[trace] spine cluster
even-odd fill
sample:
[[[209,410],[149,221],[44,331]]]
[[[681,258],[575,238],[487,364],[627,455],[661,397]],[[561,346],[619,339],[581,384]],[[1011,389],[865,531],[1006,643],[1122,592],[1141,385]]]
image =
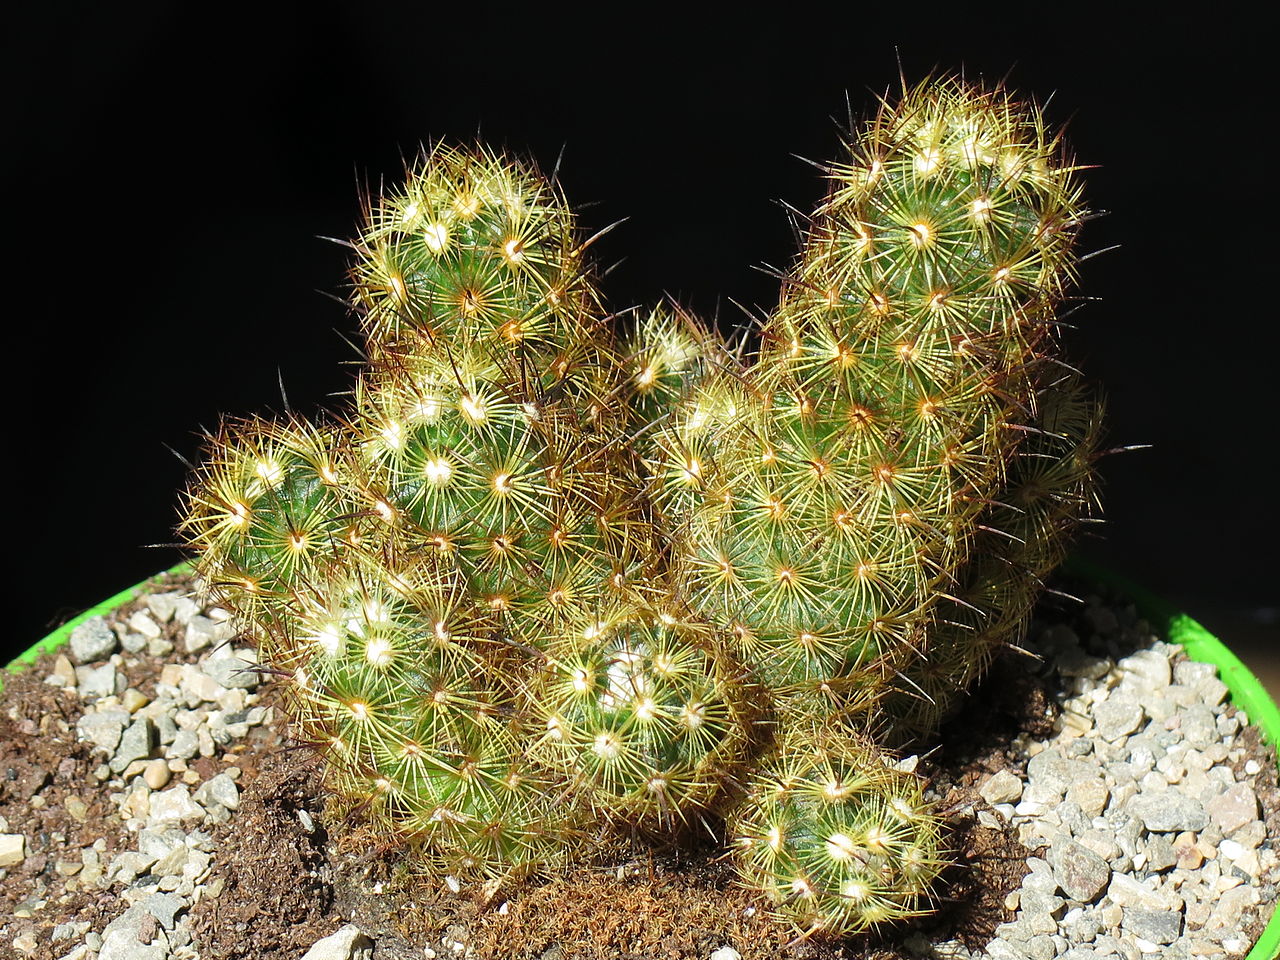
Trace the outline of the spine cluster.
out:
[[[803,931],[841,936],[920,911],[945,858],[939,826],[914,775],[896,769],[890,746],[927,733],[999,648],[1017,638],[1045,575],[1061,558],[1071,532],[1093,513],[1099,403],[1058,355],[1055,312],[1074,279],[1073,240],[1084,215],[1075,172],[1034,108],[960,80],[931,80],[886,104],[830,169],[831,190],[808,224],[803,250],[750,358],[674,307],[653,308],[616,341],[565,199],[535,169],[483,149],[434,148],[396,191],[370,205],[352,273],[366,359],[346,407],[322,423],[259,419],[225,423],[190,485],[183,525],[203,574],[280,677],[297,735],[322,754],[337,808],[354,811],[433,870],[509,878],[585,856],[609,827],[674,839],[693,823],[724,827],[742,875]]]

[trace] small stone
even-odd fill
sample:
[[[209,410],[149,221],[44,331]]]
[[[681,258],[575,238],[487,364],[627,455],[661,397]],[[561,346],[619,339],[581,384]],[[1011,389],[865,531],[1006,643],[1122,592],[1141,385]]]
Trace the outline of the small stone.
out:
[[[985,780],[978,790],[979,794],[991,805],[1016,802],[1021,796],[1023,791],[1023,782],[1018,776],[1007,770],[1001,770]]]
[[[1099,816],[1105,809],[1110,796],[1110,791],[1105,782],[1099,777],[1074,782],[1068,789],[1066,795],[1068,800],[1078,805],[1083,814],[1089,817]]]
[[[144,599],[144,603],[154,618],[160,623],[168,623],[173,619],[177,608],[178,601],[182,598],[182,594],[175,592],[151,593]]]
[[[158,741],[162,746],[167,746],[173,743],[178,731],[175,723],[172,717],[167,713],[163,713],[155,718],[155,723]]]
[[[50,935],[51,941],[56,942],[83,937],[91,925],[89,921],[74,921],[57,924]]]
[[[146,928],[154,926],[155,920],[139,905],[135,904],[110,923],[103,932],[99,960],[164,960],[170,954],[167,938]],[[144,944],[143,935],[150,942]]]
[[[1150,690],[1169,686],[1172,678],[1172,671],[1168,658],[1158,650],[1139,650],[1133,654],[1118,661],[1117,667],[1125,676],[1125,682]]]
[[[78,823],[83,823],[87,820],[88,814],[88,807],[81,798],[73,794],[67,796],[64,802],[64,809],[67,814]]]
[[[173,643],[165,638],[161,637],[149,641],[147,645],[147,651],[148,655],[154,658],[164,658],[172,654],[175,648]]]
[[[712,952],[710,956],[710,960],[741,960],[741,954],[731,946],[725,945]]]
[[[145,705],[150,702],[149,698],[136,689],[131,687],[126,689],[121,697],[121,704],[130,714],[134,714]]]
[[[184,644],[188,653],[193,654],[231,639],[235,630],[229,621],[219,622],[198,614],[188,620],[184,634]]]
[[[147,612],[139,610],[130,617],[127,622],[130,629],[143,635],[149,640],[157,638],[163,634],[161,628]]]
[[[223,687],[249,690],[256,688],[259,682],[259,675],[255,668],[257,663],[256,652],[246,648],[238,648],[227,652],[225,648],[204,662],[203,670],[215,679]]]
[[[239,805],[239,788],[227,773],[220,773],[203,784],[198,788],[193,797],[197,802],[207,806],[213,802],[231,810],[237,809]]]
[[[163,759],[154,759],[147,762],[143,772],[143,778],[149,788],[154,791],[159,790],[167,784],[172,773]]]
[[[167,930],[173,930],[176,924],[176,914],[186,908],[186,904],[178,897],[162,893],[153,893],[143,903],[144,909],[159,922],[160,926]]]
[[[124,885],[132,884],[137,877],[147,872],[156,861],[156,857],[136,851],[124,851],[114,857],[107,871],[108,878]]]
[[[1127,805],[1128,812],[1140,819],[1148,831],[1157,832],[1190,831],[1201,830],[1209,823],[1209,817],[1204,808],[1196,799],[1172,790],[1145,791],[1132,798]]]
[[[1065,902],[1062,897],[1033,890],[1023,889],[1020,895],[1020,909],[1023,914],[1041,914],[1046,916],[1055,917],[1061,912]]]
[[[318,941],[303,955],[302,960],[363,960],[372,955],[372,943],[355,924],[347,924],[335,933]]]
[[[185,664],[182,667],[181,691],[189,697],[188,704],[193,699],[197,702],[216,702],[223,688],[216,679],[195,665]]]
[[[1257,889],[1250,885],[1238,885],[1221,893],[1214,909],[1205,925],[1205,930],[1232,928],[1238,924],[1245,909],[1258,903],[1261,898]]]
[[[121,645],[125,652],[133,654],[137,654],[146,649],[148,642],[146,637],[139,633],[133,632],[125,632],[120,639]]]
[[[193,618],[200,614],[201,610],[200,606],[189,596],[180,596],[175,600],[174,607],[173,621],[185,626],[190,623]]]
[[[1193,687],[1206,680],[1216,678],[1216,667],[1210,664],[1187,660],[1176,663],[1174,669],[1174,676],[1177,683],[1183,685]]]
[[[1196,703],[1180,711],[1180,730],[1184,738],[1196,748],[1205,748],[1217,738],[1216,719],[1212,712],[1211,708],[1202,703]]]
[[[1182,926],[1182,914],[1177,912],[1140,909],[1125,909],[1122,923],[1123,929],[1135,936],[1156,944],[1166,945],[1171,944],[1180,937]]]
[[[1145,714],[1137,699],[1126,694],[1115,693],[1105,700],[1094,705],[1093,712],[1094,723],[1099,735],[1108,741],[1113,742],[1136,731],[1142,724]]]
[[[1152,837],[1148,842],[1145,849],[1145,853],[1147,861],[1146,868],[1154,872],[1159,872],[1169,869],[1177,862],[1177,856],[1172,843],[1166,836],[1158,835]]]
[[[53,669],[46,681],[68,690],[77,687],[77,681],[75,669],[71,662],[65,655],[60,653],[56,658]]]
[[[194,802],[186,786],[179,785],[152,795],[150,805],[151,817],[153,821],[171,821],[175,822],[188,819],[202,819],[205,814],[204,809]]]
[[[182,877],[187,861],[189,848],[184,845],[179,845],[162,857],[152,868],[153,875],[161,877]]]
[[[199,751],[199,739],[196,733],[190,730],[177,730],[172,742],[165,752],[166,758],[188,760],[195,756]]]
[[[1137,908],[1156,911],[1181,910],[1182,902],[1178,895],[1154,888],[1157,881],[1153,879],[1144,883],[1127,874],[1114,873],[1107,889],[1107,896],[1116,904],[1124,908]]]
[[[119,744],[126,725],[130,723],[130,714],[125,710],[113,709],[104,711],[97,711],[86,713],[77,721],[76,728],[78,737],[82,740],[90,742],[109,754],[113,754]]]
[[[104,659],[112,654],[117,648],[118,638],[112,629],[108,626],[104,617],[98,616],[86,621],[72,630],[68,644],[72,660],[77,664],[86,664]]]
[[[139,717],[124,732],[113,757],[108,763],[112,771],[119,773],[125,770],[133,761],[147,758],[151,752],[153,740],[153,733],[149,717]]]
[[[1053,870],[1053,875],[1059,886],[1071,899],[1084,903],[1092,903],[1107,885],[1112,873],[1107,863],[1092,850],[1073,839],[1050,848],[1049,857]]]
[[[10,867],[22,864],[25,859],[25,836],[21,834],[0,834],[0,868]]]
[[[99,699],[116,695],[117,691],[123,689],[125,682],[123,676],[118,675],[115,666],[109,662],[99,667],[82,666],[77,668],[77,678],[80,697],[84,699],[95,698]]]
[[[1247,783],[1238,783],[1207,802],[1205,807],[1209,815],[1225,834],[1229,834],[1251,822],[1258,819],[1258,803],[1256,793]]]

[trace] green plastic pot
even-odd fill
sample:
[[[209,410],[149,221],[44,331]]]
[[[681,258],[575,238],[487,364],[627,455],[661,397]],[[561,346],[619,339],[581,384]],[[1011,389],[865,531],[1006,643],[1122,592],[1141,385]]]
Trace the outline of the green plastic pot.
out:
[[[1191,659],[1215,665],[1236,706],[1246,711],[1251,722],[1260,727],[1268,743],[1275,747],[1280,743],[1280,710],[1261,683],[1233,652],[1194,619],[1135,584],[1109,571],[1081,561],[1074,561],[1068,565],[1068,571],[1114,587],[1133,600],[1139,611],[1168,643],[1181,644]],[[63,646],[79,624],[130,602],[146,589],[150,581],[144,581],[110,597],[53,631],[7,665],[8,670],[23,670],[42,653]],[[1244,960],[1276,960],[1280,955],[1280,911],[1275,911],[1261,937]],[[184,563],[166,572],[181,572],[187,569]],[[0,671],[0,689],[3,689],[3,671]]]

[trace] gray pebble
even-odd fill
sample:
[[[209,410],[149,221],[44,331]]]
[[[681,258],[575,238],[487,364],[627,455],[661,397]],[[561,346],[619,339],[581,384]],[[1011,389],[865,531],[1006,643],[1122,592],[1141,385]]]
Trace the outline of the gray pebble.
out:
[[[1117,693],[1094,705],[1092,713],[1095,725],[1099,735],[1105,739],[1113,742],[1136,731],[1141,725],[1145,717],[1143,709],[1135,697]]]
[[[55,942],[75,938],[82,938],[91,925],[88,921],[77,921],[57,924],[51,934],[51,940]]]
[[[1172,789],[1157,792],[1143,792],[1131,799],[1127,806],[1128,812],[1139,818],[1148,831],[1157,832],[1200,831],[1208,825],[1209,819],[1204,807],[1195,799]]]
[[[194,792],[193,799],[202,805],[219,804],[231,811],[239,807],[239,791],[237,786],[228,774],[220,773],[204,783]]]
[[[158,931],[149,944],[141,943],[138,936],[145,923],[155,925],[142,905],[135,904],[109,924],[103,932],[98,960],[165,960],[169,953],[168,939]]]
[[[1181,912],[1152,910],[1136,908],[1125,910],[1122,925],[1125,930],[1133,935],[1155,943],[1165,945],[1172,944],[1181,934],[1183,918]]]
[[[174,619],[179,602],[183,597],[182,593],[172,592],[151,594],[145,598],[144,602],[154,618],[161,623],[166,623]]]
[[[1175,865],[1177,857],[1172,843],[1165,835],[1155,835],[1146,843],[1145,850],[1147,860],[1146,869],[1157,872],[1166,870]]]
[[[77,684],[81,698],[102,698],[122,693],[126,685],[126,681],[123,675],[118,674],[114,665],[108,663],[98,667],[81,666],[76,668]]]
[[[127,710],[120,709],[90,712],[81,716],[76,725],[77,734],[81,739],[92,743],[108,753],[114,753],[119,744],[125,727],[130,721],[131,717]]]
[[[1106,887],[1111,878],[1111,868],[1096,852],[1073,839],[1050,847],[1049,858],[1057,884],[1071,899],[1084,903],[1092,903]]]
[[[1023,795],[1023,781],[1015,774],[1007,770],[1001,770],[988,778],[978,789],[979,794],[990,804],[1008,803],[1015,802]]]
[[[1180,730],[1183,737],[1195,747],[1204,748],[1217,739],[1216,719],[1209,707],[1202,703],[1196,703],[1180,711]]]
[[[120,639],[121,645],[126,652],[136,654],[141,652],[147,648],[148,642],[146,637],[138,633],[126,632]]]
[[[186,909],[187,905],[181,898],[166,893],[153,893],[142,904],[143,908],[156,919],[165,930],[173,930],[176,922],[176,914],[180,911]]]
[[[258,662],[253,650],[237,648],[226,655],[210,657],[202,666],[203,671],[218,682],[222,687],[249,690],[253,689],[259,684],[259,674],[254,668]]]
[[[1188,660],[1183,660],[1174,665],[1174,676],[1177,683],[1185,686],[1194,687],[1201,682],[1211,679],[1216,679],[1217,670],[1215,666],[1211,664]]]
[[[113,772],[120,773],[133,761],[147,758],[150,754],[153,743],[153,733],[150,721],[146,716],[137,719],[124,731],[114,755],[109,765]]]
[[[166,712],[158,715],[155,722],[156,731],[159,744],[165,746],[173,743],[177,735],[178,731],[174,719],[170,713]]]
[[[118,641],[116,635],[107,624],[104,617],[96,616],[84,622],[72,630],[68,643],[72,660],[77,664],[85,664],[104,659],[109,656],[116,650]]]
[[[216,621],[201,615],[194,615],[187,622],[184,634],[184,643],[188,653],[197,653],[211,646],[215,646],[228,640],[234,635],[234,629],[228,621]]]
[[[1126,682],[1148,691],[1156,690],[1170,685],[1172,677],[1172,670],[1167,656],[1157,650],[1147,649],[1138,651],[1120,660],[1116,666],[1124,673]]]

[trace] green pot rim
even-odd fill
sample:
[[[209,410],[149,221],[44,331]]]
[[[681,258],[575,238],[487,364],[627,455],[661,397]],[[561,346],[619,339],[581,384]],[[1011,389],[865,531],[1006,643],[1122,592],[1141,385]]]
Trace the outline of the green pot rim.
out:
[[[1191,659],[1215,665],[1236,706],[1245,710],[1250,721],[1260,727],[1266,740],[1274,747],[1280,744],[1280,709],[1257,678],[1228,647],[1191,617],[1179,611],[1172,605],[1124,577],[1090,562],[1074,558],[1065,567],[1067,572],[1115,587],[1133,600],[1138,610],[1158,630],[1165,641],[1182,645]],[[117,593],[54,630],[8,664],[6,670],[24,669],[42,653],[65,645],[75,627],[94,617],[105,614],[133,600],[151,584],[153,577]],[[1280,910],[1276,910],[1260,938],[1244,960],[1276,960],[1280,955]],[[185,561],[162,573],[180,573],[190,569]],[[3,687],[3,671],[0,671],[0,691]]]

